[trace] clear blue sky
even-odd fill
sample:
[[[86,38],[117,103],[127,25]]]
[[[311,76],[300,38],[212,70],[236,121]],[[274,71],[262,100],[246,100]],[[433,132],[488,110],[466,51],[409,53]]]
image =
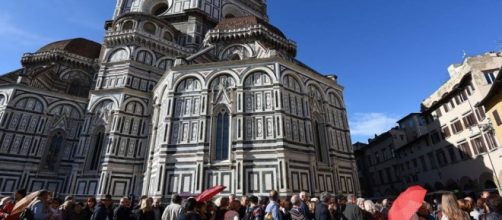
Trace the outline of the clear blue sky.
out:
[[[345,97],[354,141],[364,141],[375,133],[380,133],[393,126],[395,121],[409,113],[419,110],[420,102],[438,88],[448,77],[446,69],[449,64],[461,62],[464,49],[469,56],[491,51],[500,50],[502,45],[496,43],[502,40],[502,1],[498,0],[314,0],[310,1],[296,0],[269,0],[269,14],[272,23],[282,29],[287,36],[298,43],[298,58],[322,73],[336,73],[339,77],[339,81],[345,88]],[[83,37],[102,42],[104,21],[111,18],[116,0],[30,0],[14,1],[5,0],[0,2],[0,74],[19,68],[20,55],[25,52],[33,52],[43,45],[52,41],[75,37]]]

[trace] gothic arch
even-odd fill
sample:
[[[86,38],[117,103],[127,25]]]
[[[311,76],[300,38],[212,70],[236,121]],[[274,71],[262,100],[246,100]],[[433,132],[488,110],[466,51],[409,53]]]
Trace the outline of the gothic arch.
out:
[[[320,114],[316,112],[317,113],[312,113],[311,118],[312,122],[311,127],[312,125],[312,131],[311,133],[313,137],[314,146],[317,160],[322,163],[327,164],[329,163],[329,146],[326,128],[326,122],[324,118]]]
[[[245,82],[245,80],[249,75],[254,73],[255,72],[263,72],[267,74],[271,79],[271,83],[274,84],[278,82],[278,80],[275,74],[271,69],[264,67],[257,67],[248,70],[243,74],[241,76],[241,82],[240,86],[243,86]]]
[[[241,44],[234,44],[230,45],[221,50],[221,52],[219,54],[219,59],[222,60],[231,60],[228,58],[232,58],[232,55],[238,54],[241,59],[246,59],[254,56],[254,51],[249,46]],[[232,51],[230,50],[235,49]]]
[[[145,102],[137,98],[130,98],[122,105],[123,107],[121,110],[126,112],[138,115],[143,116],[146,114],[148,108]],[[136,105],[132,107],[131,106],[131,105]],[[131,113],[131,108],[133,108]],[[138,106],[139,104],[139,108]]]
[[[186,79],[189,78],[194,78],[198,80],[202,87],[201,90],[203,89],[207,89],[207,85],[204,84],[205,81],[203,77],[199,74],[193,73],[189,73],[191,74],[183,74],[182,76],[175,80],[175,81],[172,85],[172,92],[176,92],[179,85],[181,83]]]
[[[271,86],[273,85],[273,81],[269,74],[265,73],[267,72],[259,71],[254,71],[247,74],[246,73],[246,77],[243,78],[243,88],[247,88],[249,89],[254,87],[255,86]],[[256,80],[257,78],[261,78],[260,80]],[[250,80],[254,80],[252,82],[248,81]],[[253,79],[250,78],[253,77]],[[259,83],[259,85],[256,84]]]
[[[134,54],[133,59],[138,62],[147,65],[151,65],[153,66],[156,62],[156,57],[154,52],[146,48],[139,48],[135,50]],[[145,54],[143,60],[140,60],[141,56],[143,53]],[[148,61],[148,59],[147,55],[150,56],[151,61]]]
[[[231,159],[230,155],[231,151],[232,135],[232,114],[230,109],[228,105],[224,104],[218,104],[213,108],[211,132],[213,134],[211,143],[213,147],[211,148],[212,152],[211,159],[217,161],[226,161]]]
[[[85,166],[86,170],[92,170],[92,171],[101,169],[100,168],[100,162],[103,155],[102,155],[104,151],[106,148],[106,142],[108,135],[106,132],[106,128],[104,125],[100,125],[96,127],[95,127],[90,134],[91,139],[88,151],[88,154],[86,158],[86,164]]]
[[[290,77],[294,79],[299,85],[300,89],[301,90],[297,92],[304,94],[306,90],[305,87],[305,86],[300,77],[296,76],[297,73],[290,71],[286,71],[282,73],[281,82],[284,86],[286,77]]]
[[[88,111],[94,113],[95,111],[97,106],[98,106],[103,102],[107,101],[107,100],[112,102],[113,104],[113,109],[118,109],[118,102],[116,98],[112,97],[104,97],[100,98],[95,101],[90,105],[89,106]]]
[[[135,28],[136,24],[137,23],[133,20],[126,20],[122,21],[120,25],[120,29],[121,31],[132,30]]]
[[[331,89],[328,89],[325,94],[327,94],[326,97],[329,104],[333,105],[338,108],[344,108],[343,100],[340,96],[335,90]]]
[[[120,47],[112,50],[108,53],[105,60],[109,62],[119,62],[124,61],[130,59],[130,56],[131,52],[129,48],[125,47]]]
[[[216,78],[221,76],[223,75],[227,75],[231,76],[234,80],[235,86],[239,85],[241,82],[240,83],[240,79],[238,76],[234,71],[226,70],[225,71],[221,71],[214,73],[210,74],[207,78],[207,89],[211,89],[210,87],[213,82]]]
[[[169,57],[162,57],[160,58],[159,58],[155,64],[155,68],[156,67],[160,69],[166,70],[168,69],[168,65],[172,66],[174,64],[174,60]],[[165,67],[161,67],[161,64],[163,64],[163,62],[167,62],[165,63]]]
[[[12,107],[13,106],[14,108],[18,108],[22,107],[23,109],[25,108],[27,103],[23,103],[25,104],[23,105],[22,101],[26,101],[30,99],[34,99],[39,102],[37,102],[36,101],[33,111],[35,111],[41,113],[43,113],[47,108],[47,104],[45,100],[42,97],[30,94],[22,94],[24,95],[20,95],[14,98],[10,103],[13,103]],[[41,107],[37,107],[37,103],[40,105],[41,105]],[[24,106],[19,106],[22,105]]]
[[[318,83],[312,80],[310,80],[306,82],[306,87],[308,91],[307,92],[308,95],[312,95],[310,94],[311,90],[311,87],[313,87],[317,89],[319,94],[320,95],[323,102],[323,104],[326,100],[326,96],[321,87]]]

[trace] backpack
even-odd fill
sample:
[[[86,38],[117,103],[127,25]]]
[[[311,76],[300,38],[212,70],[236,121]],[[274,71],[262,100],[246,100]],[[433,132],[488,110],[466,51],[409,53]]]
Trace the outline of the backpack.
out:
[[[25,210],[20,214],[19,219],[20,220],[34,220],[35,218],[34,219],[34,214],[32,210],[28,207],[29,208],[25,208]]]

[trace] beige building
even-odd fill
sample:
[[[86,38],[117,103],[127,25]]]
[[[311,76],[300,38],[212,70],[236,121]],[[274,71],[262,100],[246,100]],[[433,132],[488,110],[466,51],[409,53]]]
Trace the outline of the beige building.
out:
[[[486,97],[496,78],[502,63],[502,53],[487,53],[482,55],[466,58],[462,64],[451,65],[448,69],[450,77],[441,87],[421,103],[422,113],[413,113],[398,121],[399,129],[403,131],[407,139],[405,144],[394,148],[395,156],[392,166],[400,183],[396,188],[402,190],[410,185],[417,184],[423,185],[431,191],[448,189],[452,190],[477,191],[485,189],[494,189],[498,185],[497,176],[493,171],[502,169],[500,141],[495,138],[490,130],[484,108],[474,105]],[[370,142],[367,147],[370,154],[373,150],[381,147]],[[388,162],[383,161],[378,164],[372,164],[370,169],[382,166]],[[382,192],[377,183],[372,189]]]

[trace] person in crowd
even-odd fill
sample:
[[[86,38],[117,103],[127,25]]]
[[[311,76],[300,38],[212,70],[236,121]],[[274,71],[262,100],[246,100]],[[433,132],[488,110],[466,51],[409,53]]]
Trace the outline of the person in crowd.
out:
[[[501,220],[502,218],[502,197],[496,194],[493,194],[487,197],[486,204],[488,206],[489,212],[486,216],[486,220]]]
[[[479,198],[476,202],[476,204],[471,212],[469,213],[472,218],[472,219],[477,220],[481,220],[479,217],[487,212],[485,212],[485,207],[486,199],[482,198]]]
[[[282,217],[283,220],[291,220],[291,216],[290,213],[289,213],[292,207],[290,200],[286,199],[287,200],[282,200],[280,203],[280,209]]]
[[[210,220],[216,220],[216,206],[212,201],[208,201],[205,203],[206,207],[206,214],[207,218],[205,219]]]
[[[490,196],[490,192],[486,191],[483,191],[481,194],[481,198],[486,199]]]
[[[260,196],[259,203],[259,204],[264,211],[267,206],[269,202],[269,197],[265,196]]]
[[[221,197],[220,199],[220,203],[216,211],[216,219],[218,219],[219,220],[224,218],[225,214],[228,210],[229,202],[229,197]]]
[[[3,198],[0,201],[0,220],[3,220],[7,218],[10,214],[14,206],[14,202],[12,198],[8,196]]]
[[[236,198],[234,194],[230,194],[228,197],[229,201],[229,205],[232,201],[236,200]]]
[[[249,200],[247,196],[242,196],[240,200],[240,206],[241,204],[239,211],[238,210],[240,219],[242,219],[246,213],[246,211],[249,205]]]
[[[309,212],[312,213],[311,218],[314,219],[314,215],[315,209],[318,203],[320,202],[319,199],[314,197],[315,198],[311,198],[309,203],[308,204],[309,208]]]
[[[162,220],[175,220],[181,215],[182,209],[181,205],[182,199],[178,194],[174,194],[171,199],[171,204],[166,207],[164,211],[162,216]]]
[[[328,207],[330,214],[332,220],[337,220],[341,217],[339,215],[337,199],[335,197],[331,197]]]
[[[384,216],[386,220],[388,218],[388,214],[390,206],[390,200],[387,198],[386,198],[382,200],[382,209],[380,211]]]
[[[63,219],[66,220],[70,220],[69,217],[70,213],[73,212],[73,208],[75,204],[75,203],[73,199],[74,198],[68,199],[68,195],[65,199],[65,200],[61,206],[60,207],[61,212],[62,210],[63,215]]]
[[[165,207],[161,205],[161,202],[159,198],[155,198],[153,202],[153,209],[155,216],[155,220],[161,220],[162,215],[164,211]]]
[[[243,220],[263,220],[264,214],[263,208],[262,207],[258,202],[258,197],[254,196],[250,196],[249,199],[249,205],[246,211],[245,218],[244,216]]]
[[[49,220],[51,216],[51,214],[49,211],[50,202],[51,202],[49,198],[50,194],[49,191],[45,190],[40,190],[42,191],[39,191],[35,200],[29,206],[33,214],[34,220]]]
[[[290,211],[291,220],[306,220],[306,219],[303,213],[304,213],[301,207],[302,203],[302,201],[298,195],[293,195],[290,200],[293,206]]]
[[[130,208],[131,204],[130,200],[128,197],[124,197],[120,199],[119,206],[114,209],[113,216],[113,220],[132,220],[131,207]]]
[[[50,220],[64,220],[64,214],[62,210],[58,208],[60,208],[62,201],[61,199],[57,198],[53,198],[50,202],[49,210],[51,213],[51,215]]]
[[[369,218],[367,219],[374,220],[384,220],[386,219],[384,215],[377,209],[374,203],[370,200],[365,200],[364,203],[364,209],[368,214],[369,212]]]
[[[145,198],[141,200],[139,209],[136,211],[135,215],[135,219],[138,220],[155,220],[155,214],[153,210],[153,199],[151,198]]]
[[[83,204],[81,203],[75,203],[73,207],[73,210],[69,213],[68,218],[70,220],[88,220],[88,218],[84,212],[83,211]]]
[[[349,194],[348,196],[347,194],[347,200],[344,211],[342,213],[344,219],[349,220],[363,220],[363,216],[362,211],[356,204],[356,198],[353,194]]]
[[[363,198],[357,198],[356,203],[361,210],[364,210],[364,203],[365,199]]]
[[[442,215],[440,219],[441,220],[470,220],[470,218],[468,214],[461,209],[460,208],[457,202],[457,200],[454,194],[450,192],[447,192],[442,195],[441,205]]]
[[[113,219],[113,211],[112,204],[113,206],[112,196],[110,195],[105,195],[105,198],[100,201],[99,205],[97,205],[95,209],[91,219],[94,220],[108,220]]]
[[[422,205],[418,210],[416,213],[417,217],[418,220],[435,220],[435,219],[431,214],[431,208],[432,208],[430,204],[424,201]],[[386,219],[388,218],[383,218]]]
[[[91,219],[91,215],[92,216],[97,205],[97,201],[95,197],[88,197],[86,200],[83,211],[86,216],[87,216],[86,219]]]
[[[309,201],[308,193],[304,191],[301,191],[299,195],[300,200],[301,202],[300,209],[305,219],[305,220],[309,220],[311,219],[311,215],[310,210],[308,205]]]
[[[177,219],[178,220],[201,220],[201,218],[199,214],[197,213],[195,209],[196,209],[197,201],[193,198],[189,198],[185,203],[185,209],[184,207],[185,212],[180,215]]]
[[[230,202],[229,208],[227,212],[226,212],[224,216],[224,220],[238,220],[240,219],[238,211],[239,211],[240,207],[241,206],[239,201],[237,200],[232,200],[234,201]]]
[[[458,204],[460,209],[467,213],[470,213],[472,211],[472,207],[471,203],[467,200],[463,199],[458,199],[457,201],[457,205]]]
[[[196,208],[196,212],[198,213],[201,218],[201,220],[210,220],[211,218],[210,212],[209,214],[207,211],[207,204],[203,202],[197,202]]]
[[[265,212],[265,219],[282,220],[282,217],[280,212],[279,201],[279,195],[277,191],[273,190],[272,190],[269,195],[269,199],[270,201],[266,207]]]
[[[326,192],[322,192],[320,196],[320,202],[316,205],[314,215],[315,213],[315,220],[328,220],[331,218],[330,213],[328,207],[329,202],[331,198],[329,194]]]

